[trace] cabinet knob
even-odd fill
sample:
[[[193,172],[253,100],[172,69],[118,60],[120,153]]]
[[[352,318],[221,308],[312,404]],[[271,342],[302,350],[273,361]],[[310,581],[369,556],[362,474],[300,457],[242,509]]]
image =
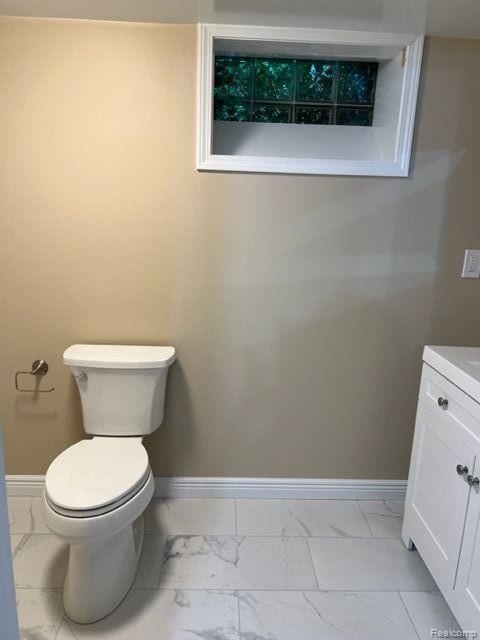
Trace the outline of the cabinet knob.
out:
[[[478,487],[480,484],[480,479],[471,475],[468,475],[467,478],[467,483],[472,487]]]
[[[456,467],[456,471],[458,475],[463,476],[463,475],[468,473],[468,467],[464,465],[458,464]]]
[[[448,399],[440,397],[438,397],[437,402],[438,406],[445,409],[448,407]]]

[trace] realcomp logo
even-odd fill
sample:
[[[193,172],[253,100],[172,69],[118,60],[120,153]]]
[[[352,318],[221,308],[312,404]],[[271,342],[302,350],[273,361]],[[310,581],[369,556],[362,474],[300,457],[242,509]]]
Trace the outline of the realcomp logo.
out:
[[[477,631],[467,631],[455,630],[451,629],[445,630],[432,629],[430,634],[432,638],[455,639],[475,640],[479,637]]]

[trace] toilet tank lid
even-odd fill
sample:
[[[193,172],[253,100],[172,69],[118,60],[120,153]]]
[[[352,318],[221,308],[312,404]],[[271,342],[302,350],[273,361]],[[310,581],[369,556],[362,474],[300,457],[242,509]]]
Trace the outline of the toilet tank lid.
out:
[[[150,346],[83,344],[76,344],[69,347],[64,351],[63,360],[66,365],[99,368],[124,369],[147,369],[168,367],[175,359],[175,348],[170,346]]]

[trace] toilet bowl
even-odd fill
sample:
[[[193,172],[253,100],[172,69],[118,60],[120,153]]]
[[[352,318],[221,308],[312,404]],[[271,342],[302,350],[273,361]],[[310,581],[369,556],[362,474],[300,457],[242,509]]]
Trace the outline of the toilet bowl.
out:
[[[64,608],[69,617],[78,623],[90,623],[105,617],[118,606],[128,592],[135,577],[143,542],[143,513],[153,496],[154,481],[147,454],[142,442],[143,435],[156,429],[162,421],[167,370],[175,355],[173,348],[100,345],[74,345],[65,352],[63,361],[71,367],[80,390],[85,431],[94,435],[69,447],[52,462],[47,471],[43,499],[43,510],[46,523],[50,530],[69,545],[69,558],[63,593]]]
[[[44,512],[47,525],[53,533],[70,545],[68,567],[63,594],[64,607],[68,616],[75,621],[85,623],[93,622],[108,615],[123,599],[134,580],[143,543],[143,513],[153,495],[154,483],[145,450],[140,442],[131,446],[143,449],[147,463],[146,475],[138,469],[138,483],[131,489],[131,480],[122,483],[121,473],[117,473],[114,483],[108,474],[114,461],[123,462],[128,455],[129,446],[122,448],[120,455],[113,441],[126,439],[95,437],[91,440],[84,440],[68,449],[55,460],[55,468],[47,474],[44,493]],[[81,474],[81,464],[75,465],[76,455],[88,473]],[[104,487],[107,479],[109,488]]]

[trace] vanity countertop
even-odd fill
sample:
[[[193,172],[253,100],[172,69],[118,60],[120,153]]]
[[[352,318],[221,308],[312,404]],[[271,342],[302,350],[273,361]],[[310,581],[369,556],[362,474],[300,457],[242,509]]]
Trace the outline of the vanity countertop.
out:
[[[480,347],[431,346],[430,344],[424,347],[423,358],[424,362],[429,365],[478,402],[480,403]]]

